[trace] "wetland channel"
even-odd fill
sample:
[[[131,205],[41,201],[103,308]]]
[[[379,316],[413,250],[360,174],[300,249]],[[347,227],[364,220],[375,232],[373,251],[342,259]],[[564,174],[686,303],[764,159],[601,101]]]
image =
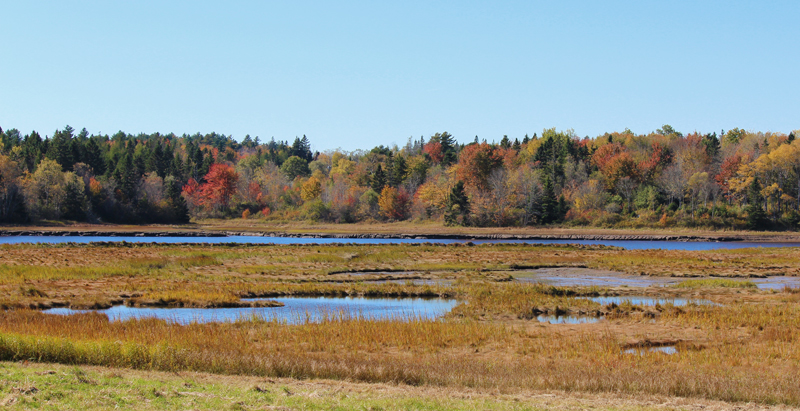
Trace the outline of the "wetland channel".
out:
[[[663,240],[592,240],[570,239],[455,239],[433,238],[337,238],[302,237],[251,236],[236,235],[232,236],[194,236],[190,237],[180,236],[106,236],[84,235],[9,235],[0,237],[0,244],[41,243],[52,243],[127,242],[217,244],[229,243],[242,244],[356,244],[422,244],[426,243],[445,244],[465,243],[482,244],[569,244],[614,246],[629,250],[659,249],[664,250],[684,250],[695,251],[760,247],[800,247],[800,242],[763,242],[741,241],[685,241]]]

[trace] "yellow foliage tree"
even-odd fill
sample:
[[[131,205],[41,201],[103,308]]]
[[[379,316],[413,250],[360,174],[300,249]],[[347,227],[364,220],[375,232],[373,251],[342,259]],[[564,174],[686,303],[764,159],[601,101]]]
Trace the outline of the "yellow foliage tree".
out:
[[[301,190],[301,198],[305,201],[316,199],[321,193],[321,184],[320,180],[315,177],[311,177],[303,183]]]

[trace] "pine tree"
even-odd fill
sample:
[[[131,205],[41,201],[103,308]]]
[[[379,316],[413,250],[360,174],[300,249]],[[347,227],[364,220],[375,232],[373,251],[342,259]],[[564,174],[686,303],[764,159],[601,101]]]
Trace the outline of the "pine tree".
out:
[[[106,166],[100,147],[94,138],[89,138],[85,144],[84,155],[84,162],[91,167],[96,175],[101,175],[105,173]]]
[[[458,225],[465,226],[469,224],[469,218],[470,208],[468,196],[466,195],[463,182],[459,181],[452,189],[448,196],[444,216],[444,224],[450,226]]]
[[[544,181],[544,187],[541,205],[541,224],[548,224],[558,220],[558,206],[553,187],[553,183],[546,174]]]
[[[747,208],[748,215],[747,220],[748,228],[755,230],[764,229],[768,221],[762,204],[764,200],[763,196],[761,193],[761,186],[757,178],[754,178],[748,189],[748,200],[749,204]]]
[[[381,193],[383,189],[387,183],[386,176],[380,164],[378,164],[377,168],[373,174],[371,184],[371,188],[377,193]]]
[[[402,155],[398,155],[393,158],[391,172],[389,176],[389,184],[394,187],[397,187],[403,183],[405,179],[407,172],[407,165],[405,159]]]

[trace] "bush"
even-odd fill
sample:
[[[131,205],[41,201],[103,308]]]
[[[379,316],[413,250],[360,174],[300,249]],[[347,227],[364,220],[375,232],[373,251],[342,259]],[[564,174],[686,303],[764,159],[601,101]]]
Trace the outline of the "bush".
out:
[[[306,202],[302,207],[301,214],[302,218],[313,221],[318,221],[327,219],[329,214],[329,209],[328,205],[321,200],[317,199],[312,201]]]

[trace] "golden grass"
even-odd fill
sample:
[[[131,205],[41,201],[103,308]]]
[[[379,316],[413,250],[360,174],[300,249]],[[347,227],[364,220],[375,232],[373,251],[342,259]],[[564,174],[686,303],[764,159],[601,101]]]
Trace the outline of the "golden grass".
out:
[[[321,323],[290,325],[256,319],[228,324],[176,325],[157,320],[108,321],[104,315],[86,314],[64,317],[25,311],[4,312],[0,317],[0,359],[98,365],[170,371],[199,370],[216,373],[299,378],[324,378],[371,382],[390,382],[420,385],[514,389],[557,389],[571,391],[643,393],[800,405],[796,370],[800,355],[794,344],[800,336],[800,312],[797,307],[738,305],[734,307],[694,307],[666,310],[659,321],[674,325],[707,329],[704,342],[677,341],[678,354],[629,355],[622,351],[628,342],[602,325],[586,331],[550,332],[553,327],[533,328],[484,321],[376,320],[333,315]],[[608,327],[628,324],[619,319]],[[648,344],[646,335],[641,335],[640,344]]]
[[[23,310],[0,312],[0,359],[89,364],[167,371],[193,370],[225,374],[330,379],[499,390],[552,389],[571,391],[638,393],[800,405],[800,350],[800,294],[791,289],[771,294],[754,289],[751,282],[722,278],[689,280],[680,286],[647,291],[696,298],[715,296],[726,299],[723,306],[606,307],[579,297],[607,291],[594,288],[569,288],[509,282],[513,270],[545,265],[582,266],[638,273],[685,276],[790,273],[800,270],[799,249],[754,249],[719,252],[628,251],[596,247],[506,245],[456,246],[430,245],[381,245],[271,246],[106,244],[102,245],[3,246],[0,255],[0,307],[63,305],[77,307],[106,306],[113,303],[201,307],[230,306],[243,297],[305,296],[441,296],[461,301],[445,319],[406,318],[391,320],[374,320],[332,312],[320,323],[285,324],[265,318],[246,319],[230,324],[173,324],[152,319],[110,323],[105,315],[87,314],[64,317]],[[422,285],[358,281],[357,272],[397,271],[381,274],[381,279],[404,279],[404,271],[424,274],[426,279],[449,279],[453,285]],[[602,322],[575,326],[544,325],[531,319],[540,313],[606,316]],[[675,344],[678,354],[625,355],[624,347]]]

